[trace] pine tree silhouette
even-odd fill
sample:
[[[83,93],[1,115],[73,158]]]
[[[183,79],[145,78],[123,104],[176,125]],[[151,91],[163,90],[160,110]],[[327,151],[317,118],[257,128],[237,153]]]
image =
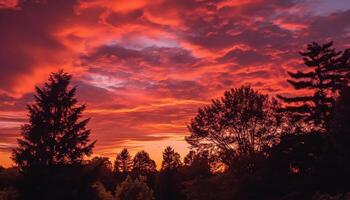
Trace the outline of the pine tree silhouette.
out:
[[[182,164],[180,158],[180,154],[174,151],[175,150],[171,147],[169,146],[167,147],[166,147],[163,153],[162,170],[170,170],[175,169],[181,166]]]
[[[76,87],[69,88],[71,77],[72,76],[62,71],[58,71],[60,72],[51,74],[49,79],[43,88],[36,87],[35,104],[27,106],[29,113],[29,122],[24,125],[21,132],[22,138],[18,140],[18,146],[13,152],[13,159],[21,168],[25,168],[35,166],[47,166],[59,164],[65,164],[80,163],[84,156],[91,154],[95,142],[89,143],[90,130],[85,128],[90,119],[79,120],[86,105],[77,105],[77,100],[75,97]]]
[[[152,173],[156,172],[156,165],[155,161],[151,159],[148,153],[144,151],[137,152],[133,159],[133,172],[137,174],[138,175],[147,175],[148,173]]]
[[[293,97],[277,96],[282,100],[290,105],[282,110],[291,112],[296,120],[296,121],[301,120],[310,124],[308,125],[309,129],[311,124],[317,130],[325,131],[329,125],[329,122],[333,105],[337,94],[344,84],[347,84],[349,76],[349,50],[344,51],[343,53],[332,48],[334,42],[329,42],[321,45],[315,42],[308,45],[306,51],[300,53],[304,60],[304,64],[312,70],[292,72],[288,72],[289,76],[294,80],[287,80],[296,90],[310,90],[313,92],[309,95],[302,95]]]
[[[132,161],[131,157],[127,149],[125,147],[117,156],[114,165],[114,172],[117,173],[125,173],[123,174],[130,172],[132,169],[133,164]]]
[[[90,129],[85,128],[90,119],[80,120],[86,105],[79,105],[75,97],[76,87],[70,87],[71,75],[61,71],[51,74],[48,80],[42,88],[36,87],[35,103],[28,106],[29,115],[29,122],[24,125],[21,132],[22,138],[18,140],[18,146],[13,152],[13,160],[18,165],[21,170],[21,178],[18,184],[22,199],[52,200],[67,199],[93,199],[93,192],[90,187],[93,181],[93,174],[84,168],[83,157],[91,154],[95,142],[89,142]]]

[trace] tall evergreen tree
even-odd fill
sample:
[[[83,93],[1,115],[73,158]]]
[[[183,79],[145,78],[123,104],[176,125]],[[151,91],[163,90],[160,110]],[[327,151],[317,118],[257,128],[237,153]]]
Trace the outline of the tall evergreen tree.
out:
[[[163,152],[163,158],[161,170],[158,175],[157,180],[156,188],[157,194],[157,199],[178,200],[184,199],[182,194],[181,192],[181,188],[182,176],[178,169],[182,166],[182,164],[180,158],[180,154],[176,152],[175,151],[172,147],[168,146],[167,146]]]
[[[350,69],[349,60],[349,49],[343,52],[337,51],[333,48],[333,42],[329,42],[322,45],[314,42],[307,46],[306,51],[300,53],[303,58],[305,64],[308,69],[304,71],[288,72],[289,76],[293,79],[287,81],[297,90],[305,90],[310,91],[309,95],[302,95],[293,97],[277,96],[289,105],[282,110],[292,113],[294,118],[296,121],[301,120],[306,123],[309,130],[311,126],[315,130],[326,131],[327,127],[328,127],[333,105],[336,97],[339,91],[343,86],[343,85],[348,83]]]
[[[90,119],[80,120],[82,113],[85,109],[85,105],[78,105],[75,97],[76,91],[76,87],[69,87],[71,77],[72,76],[62,71],[50,75],[47,83],[45,83],[43,88],[36,87],[35,103],[27,107],[29,114],[29,122],[24,125],[21,132],[22,138],[18,140],[18,147],[13,152],[13,159],[22,169],[34,166],[47,166],[59,164],[65,164],[80,163],[84,156],[91,154],[95,142],[89,143],[90,130],[85,128]]]
[[[131,171],[133,166],[132,160],[128,150],[125,147],[119,154],[118,152],[114,165],[114,172],[118,174],[118,173],[122,173],[125,174]]]
[[[137,152],[133,159],[133,172],[137,174],[138,175],[147,175],[147,174],[156,172],[156,165],[155,161],[151,159],[148,153],[144,151]]]
[[[163,153],[162,170],[170,170],[175,169],[181,166],[182,164],[180,158],[180,154],[174,151],[175,150],[171,147],[169,146],[167,147],[166,147]]]
[[[95,142],[89,142],[90,131],[86,127],[89,119],[80,120],[82,113],[85,109],[85,105],[78,105],[77,99],[75,98],[76,88],[70,86],[71,75],[61,71],[52,74],[42,88],[36,87],[35,103],[28,106],[29,116],[29,122],[24,125],[21,132],[22,138],[18,140],[18,146],[13,152],[13,160],[18,165],[21,170],[21,178],[18,184],[21,194],[21,199],[36,199],[40,200],[53,199],[91,199],[94,194],[90,187],[93,180],[92,173],[84,169],[83,158],[91,154]]]

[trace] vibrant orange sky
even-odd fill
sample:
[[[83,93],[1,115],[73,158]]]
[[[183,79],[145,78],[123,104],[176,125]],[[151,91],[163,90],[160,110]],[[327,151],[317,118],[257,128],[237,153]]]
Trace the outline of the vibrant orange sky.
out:
[[[171,145],[183,155],[189,150],[183,139],[188,133],[186,125],[195,114],[197,109],[230,88],[246,84],[271,95],[290,93],[291,89],[285,80],[287,77],[286,70],[296,70],[301,68],[298,52],[307,42],[334,39],[337,48],[342,49],[350,47],[350,2],[346,0],[187,0],[31,0],[24,1],[7,0],[0,0],[0,165],[11,166],[10,155],[11,149],[15,147],[20,125],[26,121],[25,105],[31,102],[35,85],[40,85],[45,81],[50,73],[62,68],[74,75],[73,84],[78,85],[78,99],[87,105],[86,117],[92,118],[89,126],[92,130],[92,139],[97,139],[95,154],[112,158],[125,146],[133,153],[143,148],[159,163],[162,151],[167,145]]]

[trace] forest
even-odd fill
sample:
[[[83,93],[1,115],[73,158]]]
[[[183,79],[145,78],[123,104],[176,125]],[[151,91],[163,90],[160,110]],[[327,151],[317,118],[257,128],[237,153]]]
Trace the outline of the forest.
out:
[[[300,52],[300,58],[304,63],[303,70],[288,72],[289,78],[287,82],[294,88],[293,95],[285,95],[269,96],[247,85],[227,90],[221,98],[213,99],[211,103],[199,108],[197,113],[187,125],[189,134],[183,139],[190,145],[190,152],[182,159],[173,147],[169,146],[164,149],[162,163],[159,167],[146,151],[141,151],[132,156],[125,147],[117,154],[114,164],[106,157],[91,157],[96,141],[90,141],[90,131],[87,126],[90,120],[83,115],[86,106],[78,102],[76,95],[77,87],[71,85],[72,75],[62,71],[52,73],[43,87],[36,87],[33,102],[27,106],[28,120],[22,127],[17,146],[11,154],[15,165],[9,168],[0,167],[0,200],[164,200],[292,200],[296,199],[325,200],[343,200],[350,199],[350,72],[350,49],[338,51],[334,47],[332,42],[318,43],[314,42],[307,45],[305,50]]]

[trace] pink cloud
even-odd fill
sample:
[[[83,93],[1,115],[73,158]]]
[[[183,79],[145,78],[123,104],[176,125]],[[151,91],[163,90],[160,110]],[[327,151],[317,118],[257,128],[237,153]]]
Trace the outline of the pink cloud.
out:
[[[173,145],[183,154],[187,151],[186,144],[182,139],[187,133],[186,125],[196,113],[197,108],[222,95],[224,90],[246,84],[269,94],[289,94],[292,88],[285,82],[287,70],[303,69],[298,52],[307,42],[333,39],[340,50],[350,44],[350,37],[349,7],[339,10],[336,2],[334,9],[320,9],[320,13],[315,13],[312,4],[303,2],[271,0],[265,1],[234,1],[220,0],[214,2],[210,0],[199,1],[193,0],[119,1],[115,3],[105,0],[79,1],[72,0],[22,1],[6,1],[0,4],[0,75],[0,162],[9,164],[10,149],[14,146],[20,131],[19,127],[25,120],[25,104],[32,101],[34,86],[42,84],[50,72],[63,68],[74,75],[73,84],[78,85],[78,97],[81,102],[87,104],[86,116],[92,118],[90,125],[93,138],[98,140],[95,151],[96,154],[112,156],[122,147],[128,147],[134,152],[141,149],[146,149],[159,161],[161,155],[158,150],[169,144]]]

